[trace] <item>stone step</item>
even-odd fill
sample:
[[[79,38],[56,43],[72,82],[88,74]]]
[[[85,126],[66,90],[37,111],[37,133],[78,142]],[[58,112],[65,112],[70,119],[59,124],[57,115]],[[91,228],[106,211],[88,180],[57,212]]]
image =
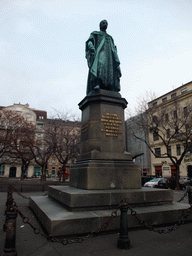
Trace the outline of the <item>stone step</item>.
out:
[[[121,189],[99,190],[90,190],[80,189],[72,187],[66,186],[49,186],[48,195],[65,206],[72,211],[90,210],[107,209],[111,209],[118,206],[122,198],[126,198],[131,206],[143,206],[159,204],[159,203],[164,204],[166,203],[171,204],[173,200],[173,190],[159,189],[148,188],[134,189]]]
[[[110,217],[113,210],[101,210],[85,211],[73,212],[68,210],[60,204],[53,200],[47,196],[34,196],[30,198],[30,206],[50,236],[61,236],[74,235],[87,234],[91,232],[100,228],[103,222],[105,222],[107,217]],[[171,204],[167,204],[155,206],[137,207],[134,208],[140,218],[144,220],[150,225],[160,225],[171,224],[177,222],[186,212],[189,207],[189,204],[176,203]],[[118,230],[120,225],[120,210],[117,211],[117,216],[110,221],[108,226],[105,230],[107,231]],[[141,227],[137,220],[131,214],[129,209],[128,214],[128,227],[131,228]],[[187,219],[192,221],[192,215]]]

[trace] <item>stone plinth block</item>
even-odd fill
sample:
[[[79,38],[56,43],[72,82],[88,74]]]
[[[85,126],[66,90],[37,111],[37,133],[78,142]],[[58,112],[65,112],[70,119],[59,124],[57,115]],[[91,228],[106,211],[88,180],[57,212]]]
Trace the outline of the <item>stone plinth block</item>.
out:
[[[134,189],[141,188],[141,176],[139,168],[132,161],[118,160],[120,161],[114,160],[103,160],[99,159],[101,160],[96,160],[78,161],[71,167],[70,174],[70,186],[78,188],[87,189],[99,189],[103,190],[108,189],[130,189],[130,188]]]
[[[81,154],[82,154],[96,150],[99,152],[122,153],[125,151],[125,131],[124,114],[124,110],[127,105],[127,101],[118,93],[105,90],[96,90],[98,91],[93,91],[87,96],[79,103],[79,107],[82,111],[82,118],[81,141]]]

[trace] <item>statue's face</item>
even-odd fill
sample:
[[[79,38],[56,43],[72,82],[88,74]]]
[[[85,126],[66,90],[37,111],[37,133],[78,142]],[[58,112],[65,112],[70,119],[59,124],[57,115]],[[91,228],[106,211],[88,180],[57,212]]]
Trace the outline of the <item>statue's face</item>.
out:
[[[100,23],[100,30],[102,31],[106,31],[108,24],[106,20],[102,20]]]

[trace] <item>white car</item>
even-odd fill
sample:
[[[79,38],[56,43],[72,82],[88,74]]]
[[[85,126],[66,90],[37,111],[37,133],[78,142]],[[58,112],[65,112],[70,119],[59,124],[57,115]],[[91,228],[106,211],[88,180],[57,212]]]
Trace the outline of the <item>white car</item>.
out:
[[[161,179],[164,179],[162,178],[153,178],[153,179],[149,181],[144,184],[144,187],[151,187],[152,188],[157,187],[158,183]]]

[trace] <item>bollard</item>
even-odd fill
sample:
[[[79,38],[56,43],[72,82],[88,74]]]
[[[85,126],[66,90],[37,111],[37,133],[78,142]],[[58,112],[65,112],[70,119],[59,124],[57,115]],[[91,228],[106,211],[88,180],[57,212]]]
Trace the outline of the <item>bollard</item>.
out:
[[[192,202],[192,190],[190,191],[188,191],[188,201],[190,205]]]
[[[6,237],[4,249],[4,254],[3,252],[2,256],[16,256],[17,254],[15,246],[16,234],[16,222],[17,212],[13,210],[14,211],[8,211],[7,214],[7,221],[5,230],[6,232]]]
[[[4,225],[4,230],[6,233],[6,237],[4,249],[2,256],[16,256],[17,254],[15,246],[16,236],[16,225],[17,211],[14,209],[13,204],[13,200],[11,187],[9,187],[8,192],[8,196],[6,214],[6,221]]]
[[[121,249],[129,249],[130,247],[130,241],[128,237],[128,214],[127,216],[128,208],[127,203],[123,203],[123,204],[120,209],[121,210],[120,225],[120,233],[118,241],[117,247]]]

